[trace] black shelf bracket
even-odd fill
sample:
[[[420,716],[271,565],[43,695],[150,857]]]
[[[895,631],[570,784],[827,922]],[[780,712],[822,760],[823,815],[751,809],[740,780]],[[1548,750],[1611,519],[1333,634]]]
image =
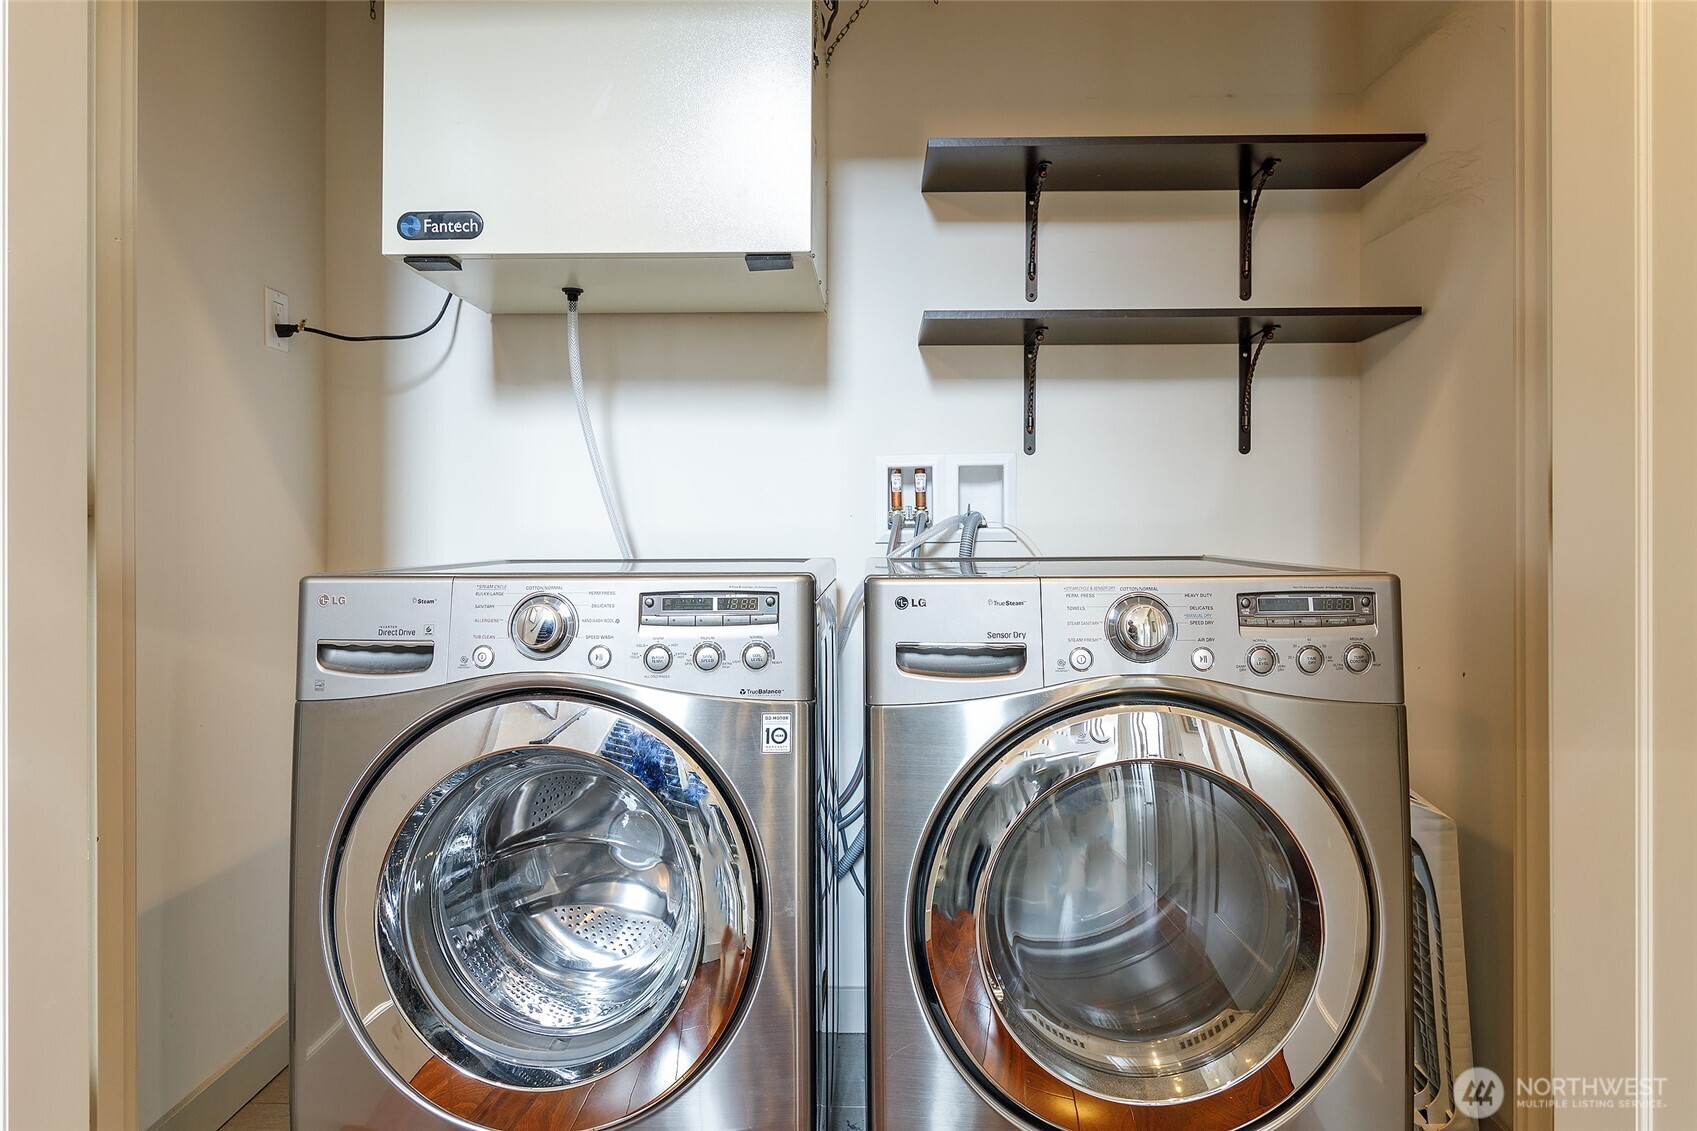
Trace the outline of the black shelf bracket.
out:
[[[1037,360],[1040,347],[1046,337],[1047,327],[1039,325],[1027,329],[1024,345],[1023,418],[1024,440],[1024,452],[1028,455],[1035,453],[1036,392]]]
[[[1241,455],[1251,452],[1252,384],[1255,370],[1262,350],[1279,328],[1278,323],[1270,323],[1254,331],[1249,317],[1238,319],[1238,449]]]
[[[1272,155],[1255,165],[1250,145],[1240,145],[1238,151],[1238,183],[1240,231],[1239,244],[1240,299],[1247,301],[1252,297],[1252,258],[1254,217],[1261,194],[1281,159]]]
[[[1026,195],[1026,240],[1027,250],[1025,274],[1026,300],[1034,303],[1038,296],[1038,229],[1040,198],[1044,182],[1051,168],[1051,162],[1041,161],[1029,173]]]

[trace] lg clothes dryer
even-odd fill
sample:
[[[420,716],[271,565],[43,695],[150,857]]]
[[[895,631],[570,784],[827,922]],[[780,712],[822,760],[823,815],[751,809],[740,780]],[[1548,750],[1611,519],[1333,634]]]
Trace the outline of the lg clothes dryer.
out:
[[[1391,1131],[1410,1123],[1408,820],[1396,578],[1205,559],[918,563],[869,580],[866,593],[870,808],[870,1098],[874,1128],[1232,1131],[1245,1127],[1317,1131]]]
[[[386,574],[312,577],[303,582],[297,719],[292,928],[293,1120],[296,1129],[598,1129],[801,1128],[811,1125],[813,943],[809,912],[814,753],[831,687],[833,563],[798,562],[505,564]]]

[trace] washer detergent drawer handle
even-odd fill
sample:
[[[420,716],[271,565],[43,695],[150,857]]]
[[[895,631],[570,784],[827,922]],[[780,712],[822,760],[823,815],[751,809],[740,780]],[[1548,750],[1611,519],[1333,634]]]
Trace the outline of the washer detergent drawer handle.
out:
[[[396,675],[420,673],[428,670],[433,662],[435,644],[428,641],[354,640],[318,640],[317,645],[317,663],[322,670],[343,674],[364,675]]]
[[[992,678],[1018,675],[1025,669],[1027,661],[1027,645],[1016,643],[962,643],[944,644],[898,643],[896,647],[896,664],[906,674],[948,678]]]

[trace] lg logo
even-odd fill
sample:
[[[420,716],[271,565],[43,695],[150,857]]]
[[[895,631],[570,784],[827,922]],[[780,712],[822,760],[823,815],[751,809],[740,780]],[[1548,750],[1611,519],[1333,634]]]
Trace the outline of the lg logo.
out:
[[[334,605],[337,606],[345,606],[347,602],[346,595],[338,595],[320,594],[318,598],[318,604],[322,607]]]
[[[905,610],[911,607],[920,608],[926,607],[927,603],[926,599],[922,598],[911,599],[905,596],[897,596],[894,601],[895,607],[899,610]]]

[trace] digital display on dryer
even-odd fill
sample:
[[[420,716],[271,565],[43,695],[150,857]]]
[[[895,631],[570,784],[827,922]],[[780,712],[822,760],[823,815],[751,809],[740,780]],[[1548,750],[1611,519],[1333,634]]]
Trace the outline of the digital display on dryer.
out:
[[[1278,596],[1276,597],[1261,597],[1257,599],[1256,606],[1258,612],[1262,614],[1272,614],[1309,612],[1309,598],[1302,596]]]

